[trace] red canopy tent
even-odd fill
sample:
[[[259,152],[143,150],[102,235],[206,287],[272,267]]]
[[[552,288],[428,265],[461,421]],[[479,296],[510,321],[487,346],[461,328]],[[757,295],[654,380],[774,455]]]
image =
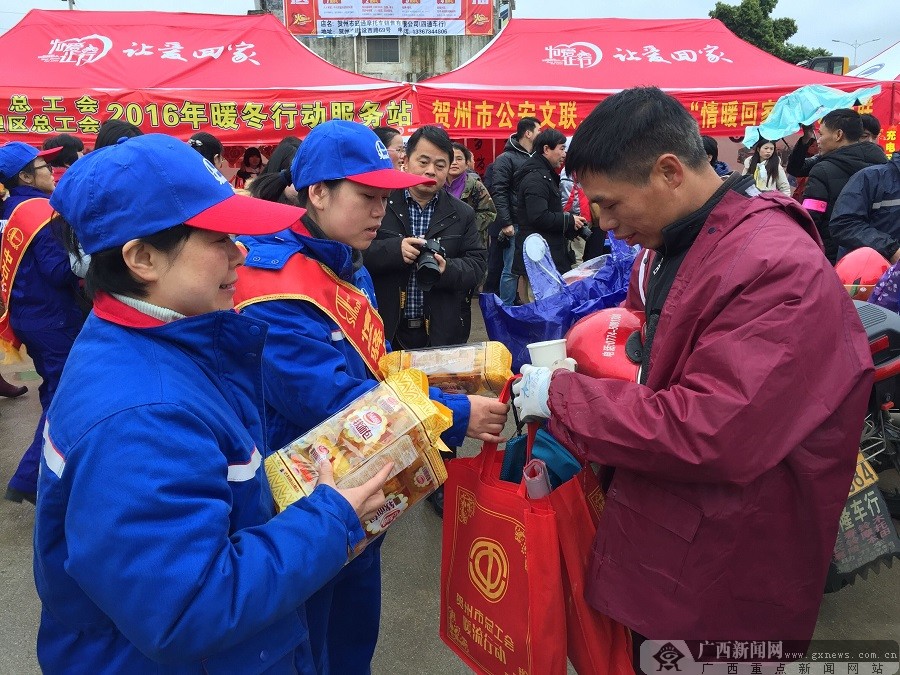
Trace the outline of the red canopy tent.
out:
[[[872,81],[825,74],[791,65],[739,39],[716,19],[665,20],[599,19],[513,19],[483,50],[460,68],[415,84],[420,123],[443,123],[454,136],[477,139],[498,138],[514,132],[518,119],[529,114],[569,135],[601,99],[622,89],[639,85],[656,85],[679,99],[697,119],[704,134],[727,136],[743,135],[744,126],[759,124],[780,96],[808,84],[823,84],[847,91],[871,85]],[[900,101],[893,102],[889,83],[874,101],[874,112],[885,124],[900,116]]]
[[[351,119],[375,126],[382,124],[408,126],[413,118],[408,85],[362,76],[335,67],[297,42],[273,15],[233,16],[155,12],[32,11],[0,39],[0,52],[7,55],[0,91],[0,141],[19,140],[39,145],[47,136],[63,132],[78,135],[90,143],[100,123],[111,117],[124,119],[148,131],[165,132],[185,139],[197,130],[209,131],[228,144],[274,144],[286,135],[304,136],[315,125],[331,118]]]

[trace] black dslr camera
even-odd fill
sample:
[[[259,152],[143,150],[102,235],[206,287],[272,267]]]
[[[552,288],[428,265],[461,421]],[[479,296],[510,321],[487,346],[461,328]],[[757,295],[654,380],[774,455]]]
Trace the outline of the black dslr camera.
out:
[[[446,259],[446,253],[439,240],[433,239],[427,239],[420,249],[420,252],[415,261],[415,272],[417,281],[420,288],[424,291],[429,291],[437,282],[441,275],[438,263],[435,258],[435,254],[440,255]]]
[[[583,227],[576,231],[576,237],[580,237],[586,242],[592,233],[592,229],[589,225],[585,224]]]

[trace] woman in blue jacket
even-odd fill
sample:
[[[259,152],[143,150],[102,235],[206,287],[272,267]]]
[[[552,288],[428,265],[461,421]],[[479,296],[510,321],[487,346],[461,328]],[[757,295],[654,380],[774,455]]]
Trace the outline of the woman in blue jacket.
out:
[[[300,223],[276,235],[241,239],[248,247],[247,262],[240,275],[236,303],[243,315],[270,323],[263,363],[265,375],[269,450],[277,450],[337,412],[377,385],[377,359],[385,353],[384,328],[376,309],[372,280],[362,263],[361,252],[371,244],[384,216],[386,199],[392,190],[426,182],[430,179],[395,170],[383,142],[366,126],[346,121],[332,121],[316,126],[300,147],[292,165],[291,179],[307,212]],[[377,638],[380,615],[380,539],[369,546],[306,604],[317,670],[322,674],[353,675],[368,673]],[[453,411],[453,425],[442,437],[449,446],[460,445],[466,435],[499,442],[509,406],[481,396],[445,395],[433,387],[430,394]]]
[[[32,442],[24,452],[16,471],[8,483],[5,498],[20,503],[24,500],[34,503],[37,488],[39,456],[46,413],[52,400],[70,350],[84,320],[77,296],[78,279],[71,269],[68,255],[49,225],[41,225],[47,218],[36,218],[19,229],[34,233],[21,256],[10,293],[9,310],[9,323],[17,339],[24,344],[42,380],[38,390],[42,411]],[[22,203],[35,199],[47,200],[55,188],[55,182],[49,161],[62,151],[61,147],[40,152],[27,144],[15,141],[0,146],[0,181],[9,189],[9,197],[3,202],[0,218],[7,221]]]
[[[264,443],[261,356],[267,325],[232,311],[236,270],[244,257],[227,232],[260,234],[288,226],[303,214],[303,209],[238,197],[213,165],[176,138],[146,134],[89,154],[65,173],[50,203],[73,228],[82,249],[92,256],[85,283],[95,305],[71,353],[45,427],[34,540],[34,573],[42,610],[37,650],[43,672],[128,673],[314,673],[303,602],[344,566],[350,549],[364,537],[360,519],[383,503],[384,471],[358,490],[335,490],[328,463],[314,493],[277,515],[260,458]]]

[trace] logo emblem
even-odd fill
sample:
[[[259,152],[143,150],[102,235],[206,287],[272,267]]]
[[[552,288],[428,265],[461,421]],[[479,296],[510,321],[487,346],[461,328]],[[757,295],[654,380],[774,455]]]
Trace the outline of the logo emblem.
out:
[[[11,247],[17,250],[21,247],[24,242],[24,233],[18,228],[13,226],[6,234],[7,240]]]
[[[207,170],[220,185],[226,184],[228,181],[208,159],[204,158],[203,157],[202,161]]]
[[[82,37],[65,39],[66,40],[54,39],[50,41],[50,48],[47,54],[38,56],[39,60],[46,62],[65,63],[73,63],[78,66],[94,63],[102,58],[109,52],[113,45],[112,40],[108,37],[97,34],[93,34]]]
[[[602,51],[596,44],[585,42],[575,42],[568,44],[552,45],[545,47],[548,55],[543,62],[553,65],[575,67],[583,69],[593,67],[600,63],[602,56]]]
[[[390,156],[386,147],[381,140],[378,140],[375,145],[375,148],[378,154],[379,159],[385,160],[389,160]]]
[[[668,671],[672,670],[681,672],[677,662],[684,658],[684,654],[672,644],[667,642],[652,656],[659,664],[657,671]]]
[[[503,547],[496,541],[485,538],[479,538],[474,540],[470,549],[468,558],[469,564],[469,578],[477,590],[490,602],[494,603],[502,599],[508,587],[509,575],[509,562]]]

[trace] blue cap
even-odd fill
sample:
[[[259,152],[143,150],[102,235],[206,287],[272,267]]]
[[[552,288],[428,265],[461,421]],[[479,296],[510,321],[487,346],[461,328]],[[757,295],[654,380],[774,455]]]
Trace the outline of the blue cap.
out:
[[[422,184],[435,184],[434,180],[394,169],[387,148],[370,128],[358,123],[339,120],[330,120],[313,128],[296,153],[291,168],[291,174],[294,187],[298,190],[323,181],[342,179],[381,189],[400,189]]]
[[[84,251],[90,254],[121,246],[131,240],[151,235],[182,223],[201,229],[230,234],[268,234],[291,227],[305,213],[305,209],[235,194],[227,179],[206,159],[184,142],[163,134],[149,134],[120,140],[117,144],[93,151],[74,163],[62,177],[51,197],[50,204],[73,228]]]
[[[47,150],[39,151],[33,147],[23,142],[13,141],[0,146],[0,182],[7,180],[16,175],[37,157],[50,157],[59,153],[64,148],[58,147]]]

